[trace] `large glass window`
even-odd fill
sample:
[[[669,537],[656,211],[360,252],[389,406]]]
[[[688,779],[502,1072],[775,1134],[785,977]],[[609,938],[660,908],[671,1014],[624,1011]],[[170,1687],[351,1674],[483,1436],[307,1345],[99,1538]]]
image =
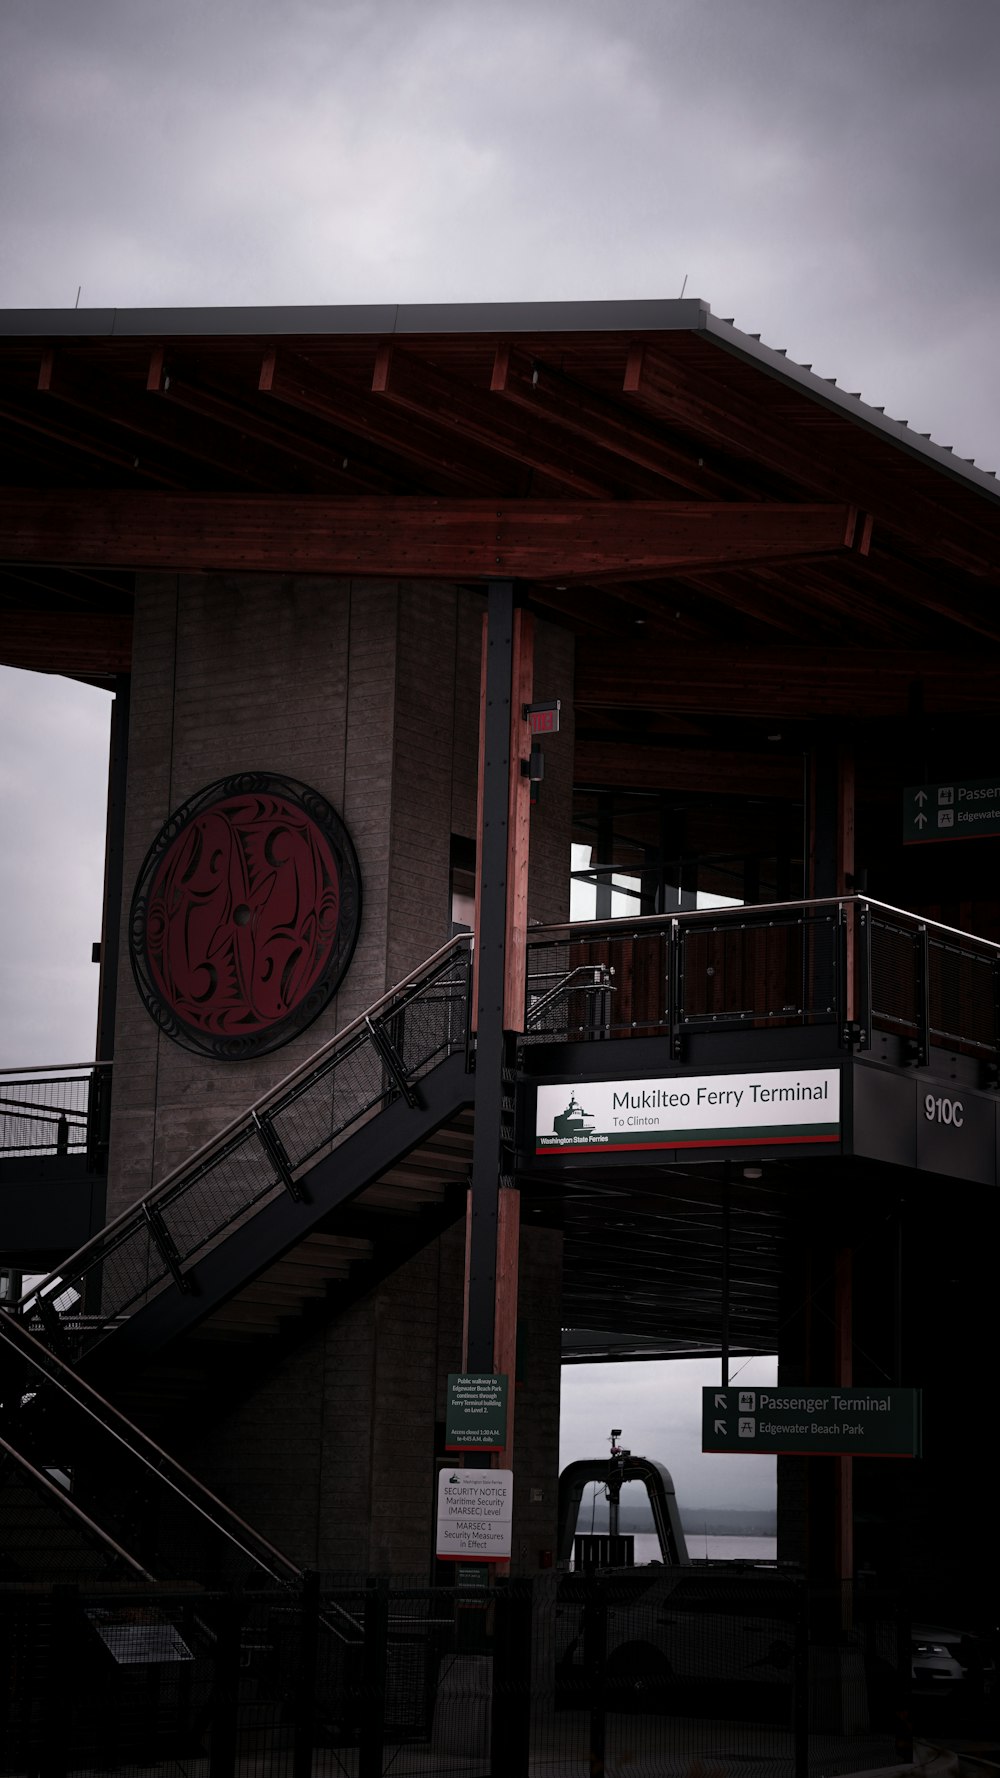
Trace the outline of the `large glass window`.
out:
[[[571,910],[573,919],[631,918],[689,910],[794,899],[803,893],[802,803],[701,794],[686,798],[671,792],[579,788],[575,794],[571,876]]]

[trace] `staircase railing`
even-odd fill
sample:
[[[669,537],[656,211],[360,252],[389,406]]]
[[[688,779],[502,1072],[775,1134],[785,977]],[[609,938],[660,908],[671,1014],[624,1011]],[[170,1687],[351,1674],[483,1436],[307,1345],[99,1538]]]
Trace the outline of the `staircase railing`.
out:
[[[198,1256],[225,1238],[226,1233],[284,1191],[296,1199],[308,1195],[301,1176],[366,1122],[400,1097],[414,1104],[420,1078],[451,1053],[468,1051],[471,984],[471,939],[465,934],[451,941],[139,1201],[129,1207],[20,1300],[19,1317],[44,1329],[51,1343],[77,1355],[164,1289],[192,1290],[190,1268]]]
[[[238,1516],[175,1459],[9,1314],[0,1310],[0,1357],[7,1384],[4,1394],[0,1443],[23,1465],[40,1474],[57,1468],[72,1478],[73,1492],[54,1489],[58,1502],[95,1532],[139,1578],[172,1574],[188,1579],[214,1574],[216,1581],[288,1585],[301,1581],[301,1571],[285,1555]],[[140,1554],[147,1568],[139,1568],[134,1553]]]

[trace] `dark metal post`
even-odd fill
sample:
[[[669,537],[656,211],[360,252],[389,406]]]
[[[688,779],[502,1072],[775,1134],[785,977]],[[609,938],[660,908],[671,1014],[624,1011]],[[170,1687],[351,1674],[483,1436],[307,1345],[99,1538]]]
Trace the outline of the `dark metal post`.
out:
[[[917,1018],[918,1026],[914,1059],[916,1066],[927,1067],[929,1060],[930,1040],[930,943],[927,928],[921,927],[916,948],[917,990]]]
[[[805,1583],[801,1581],[798,1585],[798,1600],[794,1620],[793,1721],[794,1756],[794,1778],[809,1778],[809,1596]]]
[[[311,1570],[303,1575],[300,1595],[299,1614],[298,1664],[297,1668],[293,1763],[293,1778],[311,1778],[315,1734],[319,1623],[319,1574]]]
[[[473,1143],[466,1369],[486,1374],[493,1370],[497,1239],[502,1148],[507,1120],[504,1103],[505,1042],[503,1024],[505,953],[514,599],[512,582],[493,582],[488,589],[482,802],[483,807],[478,924],[476,935],[478,991],[474,1138]]]
[[[79,1658],[72,1645],[74,1624],[79,1607],[78,1588],[74,1585],[61,1584],[53,1587],[50,1599],[50,1620],[47,1681],[41,1746],[38,1766],[39,1778],[65,1778],[72,1762],[73,1724],[77,1708]],[[40,1614],[33,1613],[33,1623],[37,1634]]]
[[[240,1660],[240,1606],[235,1596],[227,1595],[219,1600],[214,1666],[214,1685],[209,1778],[235,1778],[237,1766]]]
[[[605,1778],[606,1737],[607,1609],[607,1587],[603,1577],[591,1575],[586,1578],[587,1595],[584,1610],[584,1662],[590,1705],[590,1721],[589,1770],[590,1778]]]
[[[530,1762],[532,1643],[532,1589],[530,1580],[503,1579],[497,1582],[493,1595],[495,1614],[493,1650],[490,1769],[493,1778],[528,1778]]]
[[[897,1206],[894,1227],[895,1247],[894,1262],[893,1317],[893,1376],[897,1385],[902,1385],[904,1381],[903,1306],[904,1302],[904,1251],[903,1200]]]
[[[107,1061],[114,1057],[115,1028],[122,908],[126,782],[128,759],[131,675],[121,673],[116,679],[111,721],[106,832],[103,926],[100,953],[100,977],[96,1059]]]
[[[358,1778],[383,1778],[388,1653],[389,1584],[386,1578],[376,1578],[369,1581],[364,1607],[364,1635],[362,1689],[362,1718],[359,1751]]]
[[[731,1163],[726,1161],[722,1208],[722,1269],[721,1282],[722,1304],[721,1329],[721,1387],[728,1387],[730,1368],[730,1250],[731,1228]]]

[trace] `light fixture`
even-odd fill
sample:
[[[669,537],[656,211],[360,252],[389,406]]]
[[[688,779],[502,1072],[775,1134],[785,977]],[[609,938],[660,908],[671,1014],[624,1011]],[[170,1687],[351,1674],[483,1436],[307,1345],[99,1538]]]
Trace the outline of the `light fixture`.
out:
[[[747,1166],[743,1168],[743,1177],[747,1180],[759,1180],[762,1176],[762,1168],[758,1166]]]

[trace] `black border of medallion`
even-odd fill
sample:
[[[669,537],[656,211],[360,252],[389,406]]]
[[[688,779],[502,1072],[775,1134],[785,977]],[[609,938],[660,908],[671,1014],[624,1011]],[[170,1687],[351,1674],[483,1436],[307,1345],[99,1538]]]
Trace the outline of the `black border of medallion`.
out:
[[[140,870],[132,900],[129,924],[129,955],[136,986],[146,1010],[162,1032],[181,1047],[208,1058],[226,1062],[250,1060],[285,1046],[316,1020],[336,992],[350,964],[360,929],[362,902],[361,873],[354,845],[342,820],[324,796],[295,778],[271,772],[242,772],[213,781],[173,811],[148,850]],[[299,1005],[287,1016],[261,1030],[241,1035],[212,1034],[191,1025],[165,1002],[153,978],[148,961],[147,938],[148,897],[163,859],[182,833],[206,809],[223,798],[272,793],[299,807],[323,834],[332,850],[339,874],[340,907],[334,943],[324,969]]]

